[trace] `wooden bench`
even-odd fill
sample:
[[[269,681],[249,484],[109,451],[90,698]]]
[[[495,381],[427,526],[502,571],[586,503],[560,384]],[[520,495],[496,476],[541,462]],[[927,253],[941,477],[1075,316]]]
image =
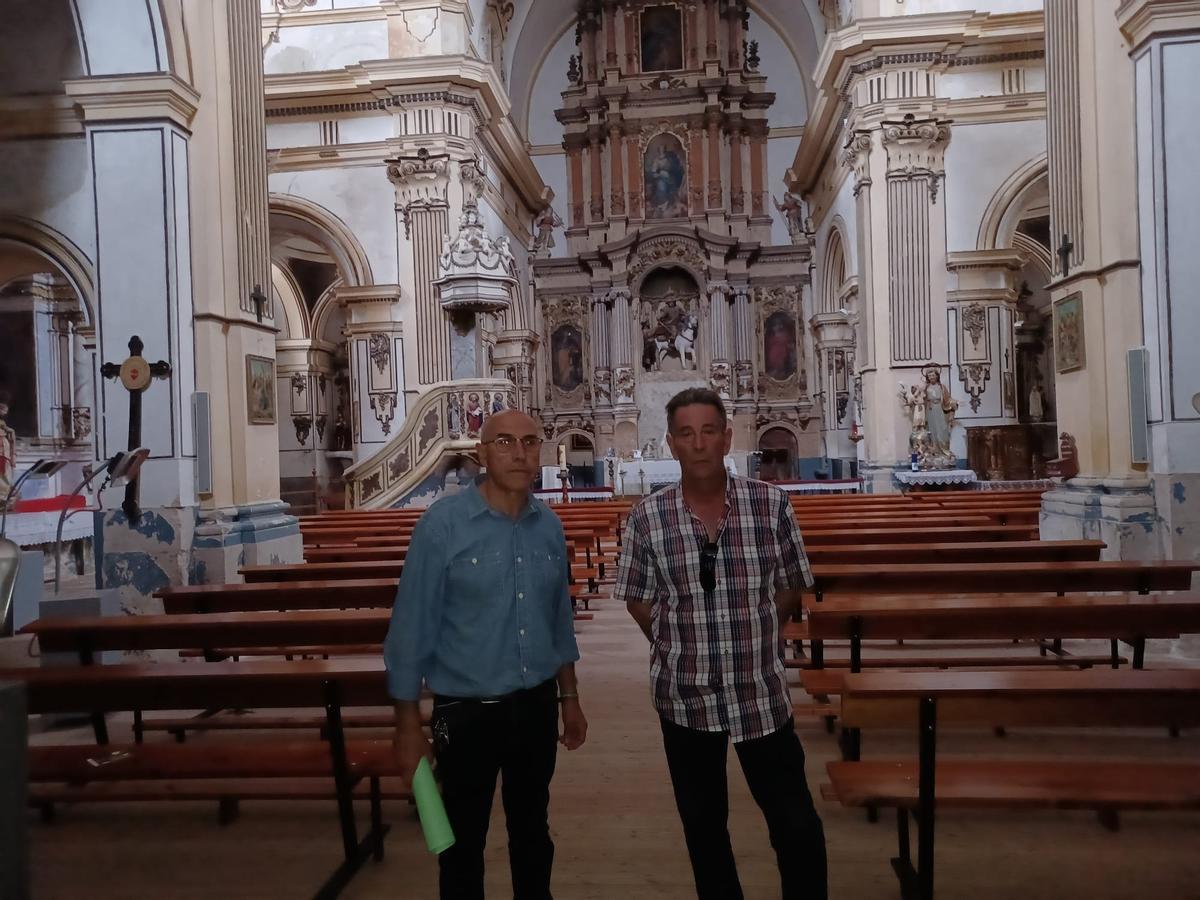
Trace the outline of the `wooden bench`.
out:
[[[399,579],[394,578],[276,581],[170,587],[155,592],[154,596],[162,601],[166,614],[240,612],[286,610],[357,608],[390,608],[395,599]]]
[[[1139,592],[1189,590],[1193,572],[1200,570],[1200,563],[1185,561],[1097,561],[1093,562],[1059,562],[817,565],[812,566],[815,581],[814,594],[818,600],[832,593],[892,593],[923,594],[1017,592]]]
[[[1105,544],[1101,541],[981,541],[937,543],[902,543],[830,545],[819,544],[806,549],[811,563],[830,564],[866,564],[994,562],[1098,561]]]
[[[192,745],[148,745],[33,747],[28,762],[33,782],[58,784],[60,797],[73,787],[78,795],[92,782],[164,782],[184,788],[197,781],[220,780],[236,798],[238,780],[331,778],[338,806],[344,860],[316,894],[318,898],[336,897],[370,855],[380,860],[387,827],[382,820],[380,778],[397,774],[390,740],[346,741],[341,712],[346,707],[390,705],[382,661],[338,660],[334,661],[148,664],[8,670],[0,672],[0,679],[24,682],[29,713],[105,713],[129,710],[171,710],[250,705],[260,708],[287,709],[325,707],[328,740],[260,740],[237,742],[215,741]],[[367,779],[372,827],[360,841],[353,803],[355,784]]]
[[[823,793],[847,806],[897,808],[899,853],[892,861],[905,899],[933,900],[934,892],[934,851],[936,811],[939,807],[1003,809],[1065,808],[1098,810],[1111,828],[1120,810],[1200,809],[1200,763],[1157,760],[1103,761],[1055,758],[1046,760],[939,760],[938,726],[1003,726],[1136,728],[1157,727],[1182,728],[1200,726],[1200,670],[1149,671],[1095,669],[1078,672],[867,673],[846,676],[843,688],[841,714],[846,728],[916,728],[919,741],[918,759],[830,762],[827,769],[832,783]],[[913,865],[909,842],[909,812],[915,814],[918,833],[917,864]]]
[[[1014,525],[1003,526],[998,525],[929,527],[916,524],[913,518],[904,525],[890,528],[872,528],[851,529],[836,527],[806,527],[801,530],[806,547],[846,544],[869,544],[892,543],[919,544],[927,542],[949,543],[956,542],[1035,541],[1038,537],[1038,529],[1032,526]]]

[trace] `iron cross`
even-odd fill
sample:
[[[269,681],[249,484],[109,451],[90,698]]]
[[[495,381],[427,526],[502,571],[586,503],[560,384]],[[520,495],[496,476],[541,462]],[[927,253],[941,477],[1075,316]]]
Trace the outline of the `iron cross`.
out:
[[[267,296],[262,291],[261,285],[256,284],[250,295],[250,299],[254,302],[257,321],[261,323],[263,319],[263,313],[264,307],[268,300]]]
[[[1061,265],[1061,273],[1065,278],[1069,273],[1070,257],[1074,247],[1067,234],[1064,233],[1059,247],[1056,254],[1060,257]]]
[[[142,394],[155,378],[164,379],[171,375],[171,366],[164,360],[149,364],[142,356],[144,346],[139,336],[133,335],[128,344],[130,355],[122,364],[106,363],[101,366],[101,375],[108,379],[119,378],[122,384],[130,394],[128,429],[128,448],[131,452],[141,446],[141,426]],[[136,476],[128,481],[122,506],[131,527],[135,526],[140,515],[138,504],[138,480]]]

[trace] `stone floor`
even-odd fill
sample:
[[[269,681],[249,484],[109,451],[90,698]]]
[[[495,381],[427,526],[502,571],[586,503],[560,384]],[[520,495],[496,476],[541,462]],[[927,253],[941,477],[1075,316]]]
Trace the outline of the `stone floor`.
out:
[[[673,900],[695,896],[648,692],[646,645],[623,610],[601,602],[594,621],[580,623],[581,689],[592,730],[585,748],[560,755],[550,811],[557,852],[554,886],[557,900]],[[339,861],[339,842],[333,802],[245,803],[238,822],[221,829],[211,805],[189,803],[65,808],[49,827],[31,818],[32,863],[37,900],[156,898],[277,898],[310,896]],[[1031,813],[946,812],[940,815],[937,848],[938,897],[977,900],[1007,898],[1200,900],[1200,814],[1127,814],[1119,834],[1103,830],[1092,813],[1051,811]],[[888,861],[896,845],[892,818],[870,825],[863,815],[818,799],[828,838],[832,898],[895,900],[899,895]],[[945,734],[941,752],[1003,754],[1017,757],[1058,752],[1196,758],[1200,751],[1200,733],[1173,740],[1162,733],[1081,737],[1078,733],[1017,733],[1001,739],[981,734]],[[424,849],[415,817],[404,803],[390,803],[385,810],[392,827],[384,862],[366,866],[344,895],[349,900],[424,900],[436,897],[436,862]],[[731,830],[747,900],[779,898],[777,877],[764,826],[731,755]],[[817,723],[801,722],[801,737],[809,756],[808,777],[816,795],[835,742]],[[488,854],[489,898],[511,897],[499,801]],[[864,755],[905,752],[913,746],[909,735],[867,736]]]

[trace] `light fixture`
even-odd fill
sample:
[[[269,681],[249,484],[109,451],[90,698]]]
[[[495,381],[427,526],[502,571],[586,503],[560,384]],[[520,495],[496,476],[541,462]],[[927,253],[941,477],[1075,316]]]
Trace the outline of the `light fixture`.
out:
[[[150,451],[145,447],[130,451],[120,451],[108,460],[105,466],[87,473],[84,478],[68,497],[60,514],[56,530],[54,591],[56,595],[60,591],[61,545],[63,528],[70,511],[70,499],[79,494],[100,474],[107,474],[111,486],[118,486],[136,477],[142,465],[149,456]]]
[[[8,510],[10,503],[15,502],[20,487],[25,480],[31,477],[43,477],[47,478],[56,473],[66,466],[66,461],[43,459],[39,459],[17,479],[10,490],[8,496],[3,502],[3,511],[0,515],[0,539],[5,535]]]

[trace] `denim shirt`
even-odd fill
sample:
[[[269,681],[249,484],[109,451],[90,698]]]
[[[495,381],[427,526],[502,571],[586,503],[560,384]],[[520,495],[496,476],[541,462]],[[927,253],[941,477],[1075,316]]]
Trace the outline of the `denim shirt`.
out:
[[[579,659],[568,582],[569,567],[563,529],[558,516],[532,496],[516,521],[488,507],[476,480],[468,489],[434,503],[416,525],[407,553],[384,648],[390,695],[397,700],[416,701],[423,681],[436,694],[460,697],[498,696],[538,685],[554,677],[562,666]]]

